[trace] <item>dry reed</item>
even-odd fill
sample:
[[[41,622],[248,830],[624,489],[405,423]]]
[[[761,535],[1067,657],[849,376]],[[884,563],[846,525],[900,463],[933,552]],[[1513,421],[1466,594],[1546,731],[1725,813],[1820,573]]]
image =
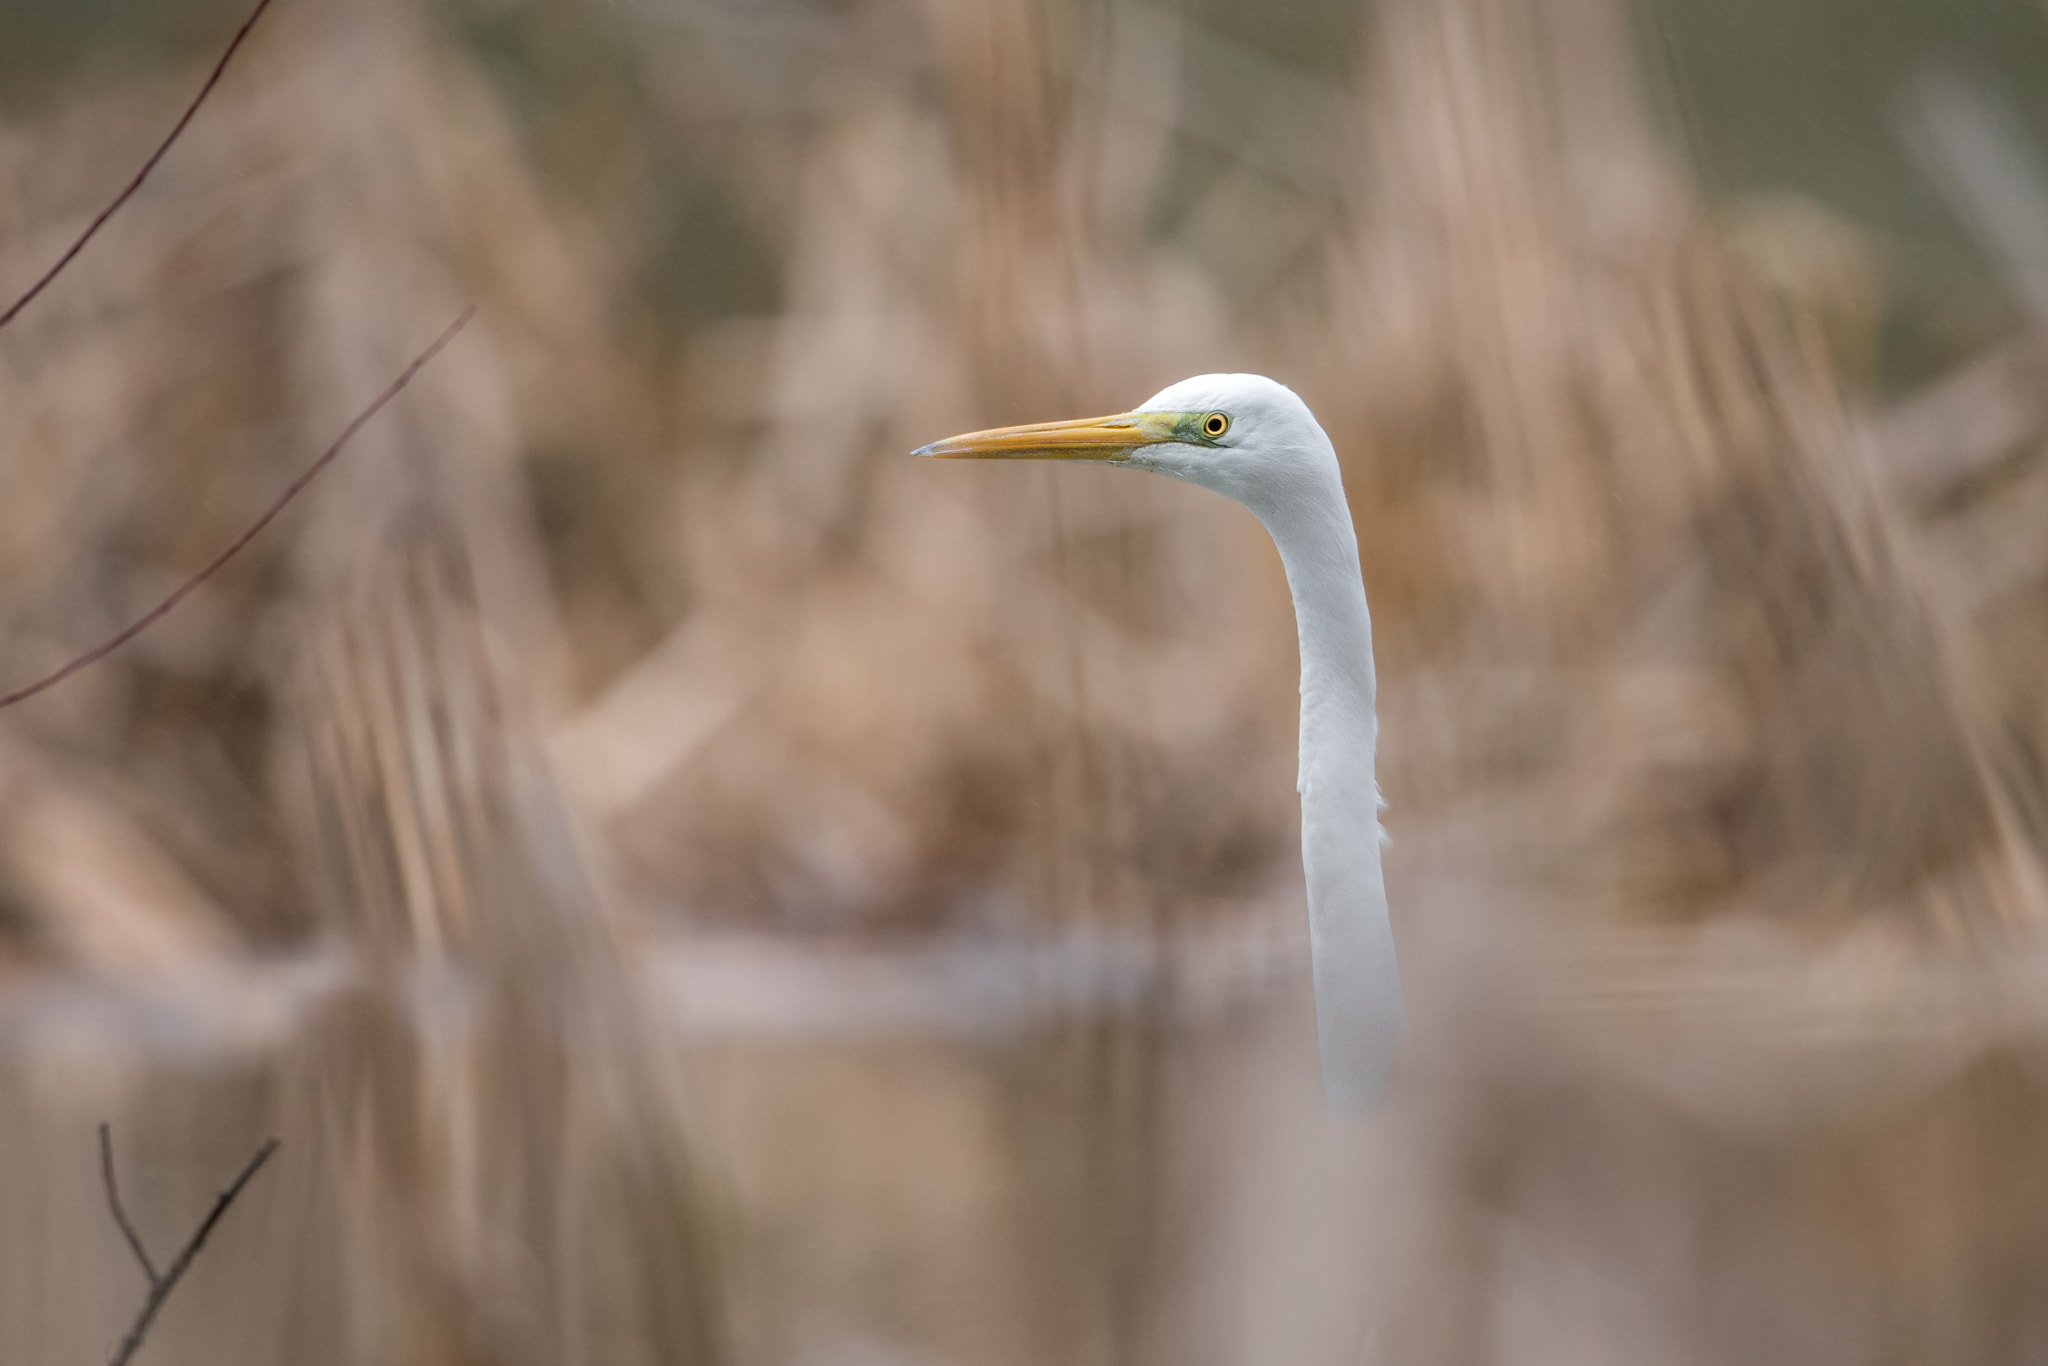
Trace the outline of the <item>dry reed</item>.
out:
[[[1878,403],[1849,381],[1880,303],[1809,208],[1719,214],[1651,130],[1623,13],[1608,0],[1392,0],[1373,9],[1350,86],[1277,68],[1197,24],[1122,6],[532,9],[634,43],[626,113],[593,95],[563,148],[521,136],[457,42],[400,0],[279,11],[194,138],[0,346],[0,625],[16,675],[91,642],[247,522],[276,473],[471,296],[479,322],[280,529],[131,651],[0,721],[1,1216],[21,1249],[0,1272],[0,1357],[89,1358],[131,1304],[124,1246],[101,1219],[90,1126],[112,1119],[142,1164],[123,1187],[146,1235],[271,1127],[288,1141],[149,1344],[163,1360],[840,1362],[2018,1360],[2043,1341],[2040,1029],[2043,782],[2040,346],[2022,336],[1927,390]],[[1110,470],[933,470],[901,454],[937,433],[1124,406],[1187,372],[1258,368],[1297,384],[1344,453],[1381,640],[1393,885],[1416,1022],[1400,1094],[1366,1129],[1333,1129],[1316,1108],[1292,826],[1292,655],[1278,565],[1254,524],[1218,499]],[[649,326],[633,189],[680,155],[770,230],[778,302]],[[176,86],[134,81],[0,133],[0,271],[48,257]],[[1941,105],[1929,155],[1974,157],[1998,130]],[[1154,219],[1194,148],[1218,167],[1172,234]]]

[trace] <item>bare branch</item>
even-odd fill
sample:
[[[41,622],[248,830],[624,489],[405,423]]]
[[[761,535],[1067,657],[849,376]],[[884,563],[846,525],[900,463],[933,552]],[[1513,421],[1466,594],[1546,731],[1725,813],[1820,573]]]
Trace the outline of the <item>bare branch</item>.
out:
[[[196,1257],[212,1230],[249,1181],[279,1147],[281,1140],[271,1137],[262,1144],[227,1188],[220,1192],[213,1207],[161,1277],[151,1273],[151,1287],[144,1304],[111,1360],[113,1366],[124,1366],[140,1347],[160,1308]],[[138,1256],[142,1256],[141,1246],[122,1213],[115,1190],[108,1126],[101,1124],[103,1167],[110,1196],[116,1215]]]
[[[180,136],[218,83],[232,58],[272,0],[260,0],[237,31],[199,91],[170,131],[126,186],[91,222],[77,239],[34,284],[0,315],[0,328],[4,328],[70,264],[102,227],[135,193]]]
[[[159,1283],[160,1278],[145,1250],[140,1238],[126,1214],[119,1196],[113,1160],[109,1124],[102,1122],[99,1126],[99,1135],[103,1176],[112,1213],[153,1288]]]
[[[475,315],[473,304],[403,370],[398,377],[349,423],[341,434],[250,526],[200,570],[194,573],[152,610],[110,638],[37,681],[0,696],[0,711],[38,694],[116,650],[169,613],[175,606],[212,576],[261,532],[341,451],[357,432],[405,388],[424,366],[434,358]]]

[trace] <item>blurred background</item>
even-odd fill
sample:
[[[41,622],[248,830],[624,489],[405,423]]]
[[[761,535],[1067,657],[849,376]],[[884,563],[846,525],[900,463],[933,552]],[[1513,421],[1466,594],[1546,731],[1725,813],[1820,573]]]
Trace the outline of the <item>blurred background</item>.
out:
[[[2008,1363],[2048,1351],[2048,10],[2035,0],[280,0],[148,186],[0,342],[0,690],[29,680],[134,618],[238,531],[469,300],[478,320],[247,554],[135,645],[0,722],[0,1359],[60,1363],[108,1353],[146,1289],[104,1204],[93,1125],[109,1120],[130,1212],[161,1263],[266,1133],[285,1145],[230,1212],[144,1348],[152,1361],[976,1366],[980,1363]],[[1203,491],[1102,468],[930,466],[905,453],[952,431],[1125,409],[1189,373],[1271,373],[1307,398],[1343,455],[1378,632],[1390,884],[1413,1025],[1394,1098],[1363,1124],[1328,1121],[1317,1091],[1294,790],[1295,652],[1279,560],[1251,516]],[[246,14],[238,0],[12,0],[0,10],[0,295],[24,289],[134,171]]]

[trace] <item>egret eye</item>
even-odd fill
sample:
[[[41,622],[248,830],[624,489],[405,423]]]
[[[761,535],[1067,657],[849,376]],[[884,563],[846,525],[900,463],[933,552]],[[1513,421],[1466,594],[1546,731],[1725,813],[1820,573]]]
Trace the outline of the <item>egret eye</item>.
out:
[[[1202,430],[1205,435],[1213,439],[1221,436],[1226,433],[1230,425],[1230,418],[1224,413],[1217,412],[1207,415],[1202,424]]]

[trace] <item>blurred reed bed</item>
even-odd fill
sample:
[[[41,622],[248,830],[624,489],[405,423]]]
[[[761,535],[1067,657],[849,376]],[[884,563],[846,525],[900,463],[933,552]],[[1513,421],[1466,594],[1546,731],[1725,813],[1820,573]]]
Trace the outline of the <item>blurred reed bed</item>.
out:
[[[1,337],[0,627],[19,676],[99,638],[228,538],[468,297],[480,321],[225,578],[125,654],[0,723],[0,917],[7,1131],[0,1355],[69,1360],[111,1344],[139,1289],[97,1191],[91,1123],[111,1118],[144,1235],[169,1241],[266,1130],[285,1137],[147,1349],[193,1360],[880,1362],[1750,1359],[2011,1361],[2043,1339],[2040,1029],[2042,352],[2026,333],[1903,397],[1864,384],[1885,284],[1857,230],[1798,200],[1705,204],[1657,128],[1624,12],[1606,0],[1391,0],[1330,28],[1356,59],[1291,70],[1206,23],[1130,6],[512,6],[442,14],[318,1],[282,8],[157,181],[54,293]],[[1125,408],[1176,377],[1234,367],[1294,382],[1345,455],[1379,630],[1393,887],[1417,1024],[1402,1093],[1364,1130],[1327,1126],[1315,1099],[1292,818],[1293,658],[1279,566],[1255,524],[1219,499],[1113,470],[932,469],[902,452],[967,426]],[[74,230],[177,96],[179,77],[125,79],[0,133],[0,278],[24,278]],[[2027,292],[2036,158],[1965,85],[1932,83],[1906,106],[1923,158]]]

